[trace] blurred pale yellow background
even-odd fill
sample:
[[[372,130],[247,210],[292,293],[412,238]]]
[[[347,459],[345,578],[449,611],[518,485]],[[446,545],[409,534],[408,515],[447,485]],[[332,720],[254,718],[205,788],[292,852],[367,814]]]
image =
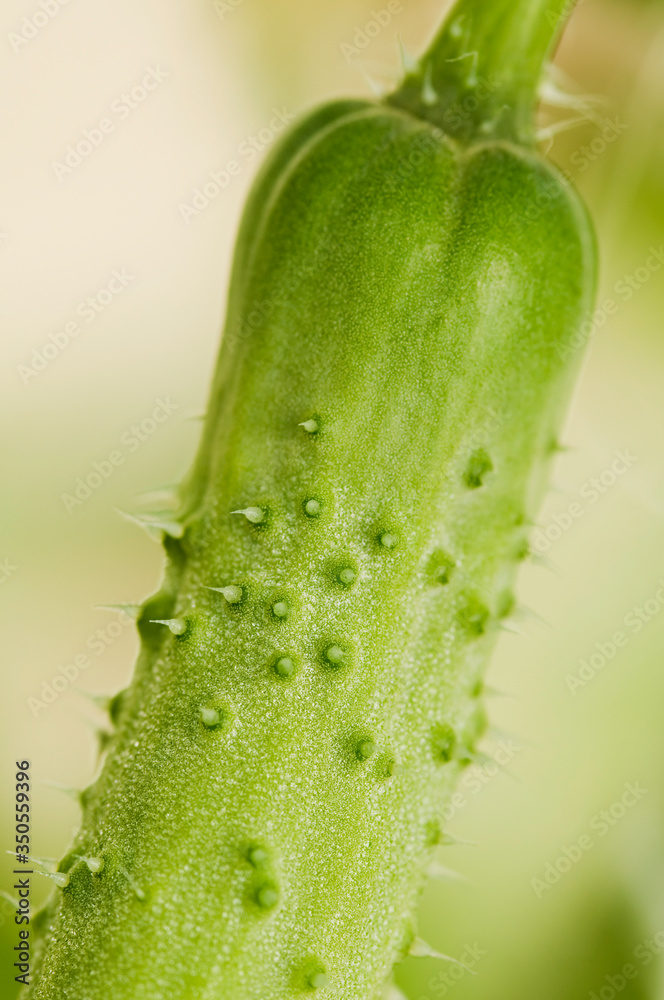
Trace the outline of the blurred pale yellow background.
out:
[[[13,761],[32,759],[33,852],[54,859],[65,850],[78,817],[77,804],[51,784],[82,789],[93,775],[100,710],[81,693],[111,694],[129,679],[137,646],[133,629],[94,605],[139,601],[157,587],[161,570],[160,548],[115,510],[141,511],[141,493],[179,481],[193,455],[218,342],[235,228],[259,158],[254,152],[271,144],[270,123],[334,94],[365,94],[398,78],[397,35],[411,52],[418,53],[444,11],[440,0],[410,0],[372,40],[362,33],[381,0],[142,0],[4,1],[0,15],[0,128],[4,141],[0,195],[0,264],[2,268],[2,519],[0,537],[3,671],[1,785],[5,848],[12,847]],[[411,999],[571,1000],[617,992],[630,999],[664,997],[662,962],[643,958],[664,944],[664,701],[662,675],[664,548],[664,290],[664,5],[626,0],[581,0],[557,58],[566,91],[585,98],[585,111],[572,106],[544,114],[541,124],[587,116],[546,143],[557,162],[577,179],[597,222],[603,258],[599,311],[549,498],[535,536],[543,556],[525,569],[520,583],[523,611],[500,643],[488,683],[508,696],[491,699],[490,759],[511,738],[510,752],[466,776],[449,830],[477,846],[448,848],[440,862],[466,875],[470,883],[432,883],[423,900],[419,930],[432,946],[467,963],[476,975],[431,959],[408,960],[398,971],[399,984]],[[14,996],[9,954],[15,935],[10,906],[0,901],[0,998]],[[589,831],[594,845],[551,887],[537,890],[547,870]],[[90,663],[49,705],[39,706],[54,676],[84,654]],[[647,790],[628,808],[618,809],[627,782]],[[638,973],[618,992],[616,974],[631,961]],[[622,630],[629,641],[610,655],[612,636]],[[225,190],[207,186],[211,172],[221,172]],[[617,453],[629,456],[619,475],[611,471]],[[11,886],[11,859],[5,856],[3,886]],[[78,483],[93,474],[87,496]],[[574,683],[585,659],[585,683]],[[612,818],[602,834],[601,810]],[[633,609],[644,608],[637,630]],[[240,167],[225,178],[230,160]]]

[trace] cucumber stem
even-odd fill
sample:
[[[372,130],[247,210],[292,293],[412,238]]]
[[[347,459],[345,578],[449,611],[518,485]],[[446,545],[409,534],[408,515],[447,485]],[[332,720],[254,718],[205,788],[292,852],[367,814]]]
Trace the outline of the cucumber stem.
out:
[[[457,0],[416,68],[407,73],[400,87],[386,99],[388,104],[401,108],[436,125],[463,143],[494,139],[503,139],[530,146],[535,144],[534,114],[543,67],[554,48],[565,21],[576,0]]]

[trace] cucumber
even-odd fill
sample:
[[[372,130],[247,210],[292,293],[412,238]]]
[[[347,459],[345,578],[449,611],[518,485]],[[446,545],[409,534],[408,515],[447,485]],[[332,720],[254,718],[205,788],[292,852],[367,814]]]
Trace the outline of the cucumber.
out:
[[[593,304],[596,243],[579,198],[534,149],[532,118],[539,76],[563,5],[529,0],[460,0],[418,67],[385,103],[340,102],[315,111],[285,138],[263,169],[247,207],[238,242],[227,320],[200,451],[182,491],[178,531],[163,534],[167,563],[163,587],[140,611],[141,652],[131,686],[110,703],[114,730],[99,779],[82,794],[83,821],[74,845],[58,866],[64,885],[38,919],[41,955],[29,997],[38,1000],[213,1000],[294,1000],[314,994],[336,1000],[379,998],[395,962],[413,950],[417,901],[435,848],[445,839],[442,817],[461,770],[472,761],[485,726],[481,681],[502,621],[512,610],[515,577],[546,482],[579,357],[564,350]],[[478,97],[481,81],[492,80],[488,98]]]

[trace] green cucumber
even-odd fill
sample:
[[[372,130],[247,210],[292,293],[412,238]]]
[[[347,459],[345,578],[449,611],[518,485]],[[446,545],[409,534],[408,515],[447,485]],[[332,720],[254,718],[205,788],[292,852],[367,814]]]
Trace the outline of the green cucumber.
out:
[[[593,303],[596,245],[578,197],[535,151],[532,121],[540,73],[566,0],[460,0],[418,67],[385,103],[341,102],[315,112],[285,138],[257,180],[240,232],[224,335],[200,452],[182,492],[178,536],[164,535],[167,564],[164,587],[140,609],[142,647],[132,685],[110,705],[114,731],[99,780],[82,794],[82,830],[58,869],[66,883],[39,918],[41,949],[30,1000],[295,1000],[314,994],[336,1000],[379,998],[395,963],[413,947],[417,901],[435,846],[444,839],[442,816],[461,770],[471,761],[485,725],[481,680],[502,619],[512,610],[514,578],[544,489],[578,359],[565,349]]]

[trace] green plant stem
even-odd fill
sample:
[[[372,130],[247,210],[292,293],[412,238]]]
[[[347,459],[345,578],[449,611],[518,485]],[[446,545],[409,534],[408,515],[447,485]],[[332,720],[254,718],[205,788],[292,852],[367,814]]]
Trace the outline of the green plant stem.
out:
[[[527,145],[534,144],[533,112],[544,64],[551,54],[573,4],[571,0],[459,0],[415,68],[407,74],[402,84],[386,101],[439,126],[462,142],[501,138]]]

